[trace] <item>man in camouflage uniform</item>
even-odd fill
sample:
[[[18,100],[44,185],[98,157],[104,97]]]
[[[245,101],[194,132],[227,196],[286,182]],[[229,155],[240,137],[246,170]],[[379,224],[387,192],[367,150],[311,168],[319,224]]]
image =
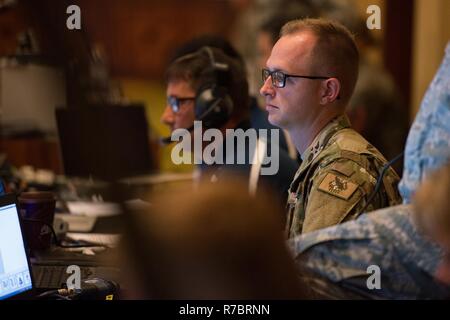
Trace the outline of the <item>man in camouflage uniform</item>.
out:
[[[446,56],[423,100],[419,111],[409,133],[406,146],[403,177],[400,183],[400,191],[404,200],[402,205],[375,211],[354,221],[299,236],[288,241],[292,250],[304,282],[309,285],[314,292],[310,297],[334,298],[433,299],[450,298],[450,286],[434,279],[445,254],[444,250],[421,232],[413,215],[415,208],[410,204],[418,187],[432,172],[450,163],[450,41],[446,49]],[[367,283],[370,273],[366,269],[372,265],[379,266],[381,277],[381,289],[369,289]],[[430,201],[426,204],[431,207],[437,204]],[[415,212],[416,216],[427,213]],[[437,182],[433,181],[430,188]]]
[[[346,28],[340,24],[319,19],[305,19],[288,22],[281,30],[281,37],[274,46],[263,73],[264,83],[260,91],[265,98],[270,122],[288,131],[303,161],[290,187],[286,230],[289,238],[308,232],[338,224],[355,218],[362,213],[387,206],[398,204],[401,200],[396,188],[399,178],[390,167],[383,177],[379,191],[372,197],[381,169],[386,163],[385,158],[350,126],[349,121],[345,115],[345,109],[351,96],[357,79],[359,54],[352,36]]]

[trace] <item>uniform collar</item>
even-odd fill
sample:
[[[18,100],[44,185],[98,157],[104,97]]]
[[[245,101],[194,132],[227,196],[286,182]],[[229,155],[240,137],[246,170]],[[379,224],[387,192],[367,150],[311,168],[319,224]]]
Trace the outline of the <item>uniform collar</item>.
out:
[[[348,117],[345,115],[341,115],[336,117],[327,124],[318,134],[313,141],[309,146],[303,153],[301,157],[303,161],[302,163],[302,167],[308,166],[326,146],[330,138],[337,132],[345,128],[349,128],[351,126]]]

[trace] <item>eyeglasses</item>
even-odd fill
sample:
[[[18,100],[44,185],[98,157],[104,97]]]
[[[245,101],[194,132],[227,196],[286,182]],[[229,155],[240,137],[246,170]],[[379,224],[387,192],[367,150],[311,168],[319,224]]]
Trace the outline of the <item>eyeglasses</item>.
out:
[[[286,74],[280,71],[271,71],[267,69],[262,69],[262,79],[264,83],[269,77],[270,76],[272,80],[272,84],[274,87],[281,88],[285,87],[287,77],[291,77],[302,78],[315,80],[319,79],[324,80],[329,79],[332,77],[316,76],[308,76],[294,75]]]
[[[167,99],[167,103],[169,104],[171,108],[174,113],[178,113],[179,112],[182,105],[189,101],[193,101],[197,98],[193,97],[181,97],[169,96]]]

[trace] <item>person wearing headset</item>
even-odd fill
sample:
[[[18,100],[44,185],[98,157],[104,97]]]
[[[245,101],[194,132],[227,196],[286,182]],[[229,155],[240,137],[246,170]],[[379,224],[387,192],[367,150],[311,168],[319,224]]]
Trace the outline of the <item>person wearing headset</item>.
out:
[[[226,38],[220,35],[212,33],[207,33],[195,37],[178,47],[169,61],[172,62],[178,58],[190,53],[195,52],[206,46],[220,49],[223,53],[239,62],[243,70],[248,70],[247,65],[242,56]],[[267,112],[260,107],[257,98],[252,96],[249,91],[250,103],[250,121],[252,128],[258,129],[267,129],[270,139],[270,135],[273,129],[279,129],[279,128],[269,123],[267,117]],[[287,153],[290,157],[298,162],[300,159],[298,153],[284,130],[278,130],[279,135],[278,144],[283,153]],[[247,80],[249,78],[247,72]]]
[[[380,180],[381,185],[376,188],[381,169],[387,162],[380,152],[350,127],[350,123],[345,113],[346,106],[351,96],[357,79],[359,54],[352,35],[343,25],[323,19],[290,20],[281,30],[280,37],[274,46],[262,72],[263,84],[260,90],[265,99],[269,122],[288,131],[303,160],[290,187],[286,230],[288,239],[307,232],[324,228],[357,218],[360,214],[380,208],[397,204],[402,201],[396,187],[400,177],[389,167]]]
[[[193,140],[196,133],[193,129],[194,120],[201,121],[204,129],[219,129],[224,137],[223,145],[226,145],[228,136],[225,134],[227,129],[241,129],[245,131],[251,129],[250,118],[250,109],[248,87],[245,71],[239,61],[227,55],[221,49],[210,47],[203,47],[195,52],[186,54],[173,61],[166,70],[167,94],[167,105],[160,120],[169,127],[172,132],[177,129],[188,129]],[[273,175],[260,175],[261,169],[255,170],[255,164],[250,157],[250,149],[248,144],[243,148],[235,147],[232,161],[227,161],[231,155],[223,147],[223,164],[209,164],[202,162],[199,166],[201,178],[215,182],[219,181],[223,175],[230,171],[237,172],[248,177],[250,193],[256,192],[260,183],[266,184],[274,190],[280,200],[280,206],[287,198],[287,192],[289,184],[295,173],[297,166],[296,162],[289,158],[288,154],[281,149],[277,148],[279,157],[279,170]],[[236,157],[245,157],[245,164],[237,164]],[[237,154],[244,149],[245,155]],[[270,146],[266,146],[266,150],[272,150]],[[266,143],[271,144],[270,139]]]

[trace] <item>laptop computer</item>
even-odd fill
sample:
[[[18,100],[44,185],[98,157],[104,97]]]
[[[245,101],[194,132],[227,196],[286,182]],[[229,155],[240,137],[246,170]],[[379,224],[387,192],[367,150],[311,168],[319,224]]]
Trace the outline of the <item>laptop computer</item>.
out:
[[[82,257],[81,255],[66,253],[59,255],[52,253],[37,259],[35,256],[31,257],[28,253],[17,203],[15,195],[12,194],[0,195],[0,300],[7,299],[23,299],[36,297],[38,293],[49,290],[62,288],[70,275],[66,272],[69,265],[79,265],[81,274],[80,273],[81,280],[94,277],[113,280],[119,282],[120,273],[119,269],[112,265],[99,263],[97,259],[87,256]]]
[[[11,298],[19,298],[32,297],[34,290],[32,274],[24,240],[20,218],[15,195],[0,195],[0,300]]]

